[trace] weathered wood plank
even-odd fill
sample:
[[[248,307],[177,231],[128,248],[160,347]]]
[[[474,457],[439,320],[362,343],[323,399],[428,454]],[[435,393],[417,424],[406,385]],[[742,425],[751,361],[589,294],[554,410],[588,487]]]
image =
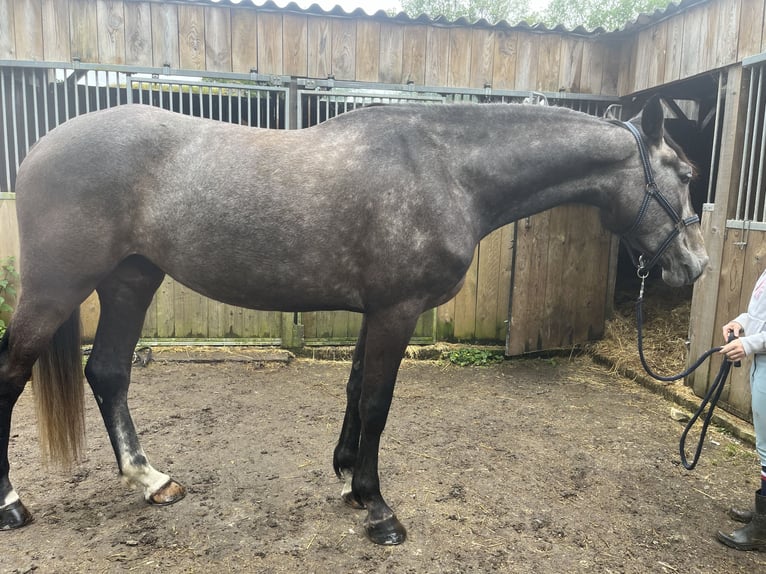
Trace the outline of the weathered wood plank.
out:
[[[163,4],[151,3],[152,65],[158,67],[169,66],[173,68],[179,68],[179,38],[178,15],[178,6],[173,4]]]
[[[97,5],[98,35],[98,41],[99,63],[124,64],[126,59],[125,24],[124,2],[120,0],[98,0]]]
[[[471,33],[471,46],[470,53],[471,57],[469,87],[481,88],[493,85],[494,46],[495,42],[494,34],[491,30],[481,29],[473,29]]]
[[[157,318],[156,329],[157,337],[162,338],[168,338],[181,337],[181,334],[176,335],[175,327],[174,306],[174,299],[175,281],[166,276],[155,294],[154,299],[157,310]]]
[[[158,311],[157,298],[153,297],[147,310],[141,333],[141,338],[155,339],[159,338],[158,331]]]
[[[312,78],[327,78],[332,72],[332,20],[328,18],[312,16],[308,18],[307,27],[307,40],[308,46],[307,50],[308,68],[307,75]]]
[[[559,91],[559,76],[562,40],[560,35],[545,34],[538,39],[539,46],[538,69],[536,89],[544,91]]]
[[[432,86],[442,86],[447,84],[449,71],[449,46],[450,38],[449,29],[441,28],[428,27],[426,35],[427,37],[427,43],[425,65],[425,84]]]
[[[16,48],[14,6],[14,0],[0,0],[0,58],[5,59],[16,59]]]
[[[91,343],[95,337],[100,313],[100,303],[97,295],[94,291],[80,306],[81,335],[83,343]]]
[[[442,341],[450,341],[454,340],[455,302],[454,296],[451,300],[437,307],[436,312],[436,339]]]
[[[477,286],[475,308],[475,340],[495,340],[497,335],[497,313],[500,294],[500,281],[502,274],[501,266],[502,238],[502,230],[497,230],[481,240],[478,250]]]
[[[15,257],[17,262],[19,257],[19,247],[18,226],[16,214],[15,199],[5,199],[0,196],[0,259],[12,256]]]
[[[526,218],[516,222],[515,261],[513,273],[508,343],[506,352],[510,355],[515,355],[542,350],[542,346],[545,336],[539,318],[545,302],[545,284],[547,279],[548,235],[551,210]]]
[[[729,307],[726,311],[734,313],[728,317],[718,321],[719,327],[742,312],[747,309],[751,293],[758,278],[766,266],[766,232],[751,230],[747,232],[746,239],[747,244],[743,250],[736,246],[740,253],[733,253],[732,257],[740,259],[742,273],[741,280],[740,297],[736,301],[737,307],[733,309]],[[732,369],[732,376],[730,382],[724,389],[722,399],[730,409],[734,406],[734,412],[747,419],[751,411],[749,371],[750,360],[744,362],[744,368]],[[718,344],[723,344],[720,339]]]
[[[175,329],[176,337],[189,338],[206,338],[208,335],[208,299],[181,284],[176,282],[174,289],[174,301]]]
[[[40,0],[16,0],[12,22],[15,27],[15,51],[17,59],[28,60],[42,60],[44,56],[42,28],[42,8]]]
[[[404,28],[402,62],[402,83],[410,83],[421,85],[425,84],[426,70],[426,64],[427,44],[428,34],[426,26],[420,25],[415,26],[407,26]]]
[[[714,316],[713,342],[708,347],[722,344],[720,328],[729,321],[741,313],[747,307],[747,300],[743,306],[742,299],[747,298],[755,282],[755,277],[748,284],[743,280],[747,271],[747,259],[745,251],[740,244],[743,242],[744,234],[742,230],[732,229],[727,229],[725,233],[722,259],[717,278],[718,290],[718,303]],[[722,358],[714,355],[708,363],[707,367],[710,373],[710,380],[701,381],[695,372],[695,392],[699,395],[704,394],[712,381],[712,375],[719,370]],[[735,383],[733,378],[730,384]]]
[[[743,0],[722,0],[718,5],[717,27],[712,31],[715,39],[713,50],[706,50],[709,60],[710,69],[729,65],[737,61],[738,35],[740,23],[740,13]]]
[[[471,30],[466,28],[454,28],[449,30],[449,45],[448,66],[447,85],[453,87],[463,87],[469,85],[471,74]]]
[[[258,68],[258,37],[257,13],[252,10],[233,7],[231,13],[232,70],[235,72],[246,73]]]
[[[547,237],[547,257],[545,281],[538,287],[544,290],[544,304],[537,317],[536,321],[540,323],[542,331],[542,349],[569,347],[572,335],[571,328],[573,322],[571,317],[572,295],[564,281],[563,271],[567,266],[568,247],[567,220],[572,206],[560,206],[550,210]]]
[[[567,92],[578,93],[583,92],[581,87],[584,63],[583,62],[584,40],[580,38],[562,38],[561,45],[561,49],[559,79],[558,83],[560,88]]]
[[[620,47],[614,40],[608,41],[598,42],[603,55],[603,70],[601,78],[601,90],[597,93],[608,95],[618,95],[622,93],[619,89],[621,78],[621,70],[625,67],[622,58],[621,60],[622,52]]]
[[[666,50],[663,83],[671,82],[677,80],[681,77],[681,68],[683,55],[682,51],[683,49],[682,44],[684,36],[684,31],[685,23],[683,17],[677,17],[667,21],[666,42]]]
[[[405,27],[400,24],[381,23],[380,28],[379,61],[379,77],[378,81],[385,83],[403,83],[403,61],[404,39],[404,31]]]
[[[643,48],[636,53],[637,62],[635,66],[636,72],[633,85],[635,90],[643,90],[661,83],[665,73],[665,53],[667,49],[667,22],[661,22],[656,25],[640,31],[638,35],[638,42]]]
[[[710,259],[706,271],[695,284],[693,292],[689,330],[691,343],[689,353],[690,359],[696,358],[717,341],[718,325],[714,314],[708,311],[719,306],[719,276],[717,270],[721,269],[726,241],[726,220],[730,215],[738,187],[743,142],[747,103],[747,89],[743,89],[741,68],[729,69],[719,159],[719,168],[716,183],[716,196],[712,211],[704,211],[702,215],[702,226],[705,245]],[[688,378],[688,382],[701,397],[708,385],[710,364],[706,363]]]
[[[284,73],[288,75],[305,77],[308,73],[308,20],[306,16],[295,14],[285,13],[283,20],[283,54]]]
[[[519,32],[518,37],[518,55],[516,61],[516,66],[515,89],[522,90],[535,90],[538,83],[538,65],[539,49],[538,36],[528,33]]]
[[[380,23],[376,21],[359,20],[357,23],[355,63],[356,61],[355,79],[359,81],[378,81],[379,74],[380,54]]]
[[[746,57],[758,54],[763,50],[762,44],[764,24],[764,11],[765,5],[762,0],[741,0],[741,16],[739,22],[737,49],[737,53],[736,58],[740,60]]]
[[[206,41],[205,18],[205,8],[198,5],[181,5],[178,7],[179,57],[180,67],[185,69],[200,70],[206,69],[205,47]]]
[[[332,74],[336,79],[343,80],[354,80],[356,71],[356,43],[357,39],[356,28],[356,20],[334,19],[332,23]]]
[[[140,66],[151,66],[153,62],[152,51],[152,18],[150,4],[143,2],[131,2],[124,5],[125,21],[125,38],[126,46],[125,50],[126,64]]]
[[[221,72],[232,72],[232,44],[231,13],[230,8],[222,6],[206,6],[204,10],[204,49],[206,65],[206,69]]]
[[[477,292],[479,252],[477,247],[471,264],[466,274],[463,286],[459,292],[455,297],[454,322],[454,338],[458,340],[471,340],[475,339],[476,327],[476,308]]]
[[[264,74],[274,74],[279,75],[283,74],[283,24],[281,13],[259,12],[257,21],[258,65],[258,72]]]
[[[41,7],[43,46],[43,58],[48,61],[67,61],[71,60],[70,52],[68,0],[42,0]],[[0,51],[3,41],[3,33],[0,31]],[[2,27],[2,14],[0,9],[0,30]],[[0,0],[0,7],[4,1]]]
[[[606,44],[594,41],[585,41],[583,45],[582,60],[582,72],[580,80],[580,91],[583,93],[598,94],[612,94],[604,84],[605,54]]]
[[[70,28],[71,54],[72,58],[78,58],[83,62],[98,63],[99,54],[97,8],[96,0],[78,0],[70,2]]]
[[[709,15],[708,4],[692,7],[683,12],[683,38],[681,45],[680,77],[685,78],[704,71],[702,68],[704,60],[705,41]]]
[[[497,31],[495,35],[492,77],[492,86],[496,89],[516,89],[516,70],[518,50],[518,35],[516,32],[504,31]]]
[[[565,290],[564,296],[572,308],[572,344],[581,344],[603,335],[607,308],[606,301],[608,286],[611,234],[603,229],[598,210],[594,207],[575,205],[570,207],[567,223],[567,253],[562,271]]]
[[[501,228],[499,231],[501,235],[500,244],[500,268],[497,305],[497,309],[495,315],[495,338],[497,342],[506,341],[508,328],[509,310],[513,265],[513,247],[515,232],[515,222]]]

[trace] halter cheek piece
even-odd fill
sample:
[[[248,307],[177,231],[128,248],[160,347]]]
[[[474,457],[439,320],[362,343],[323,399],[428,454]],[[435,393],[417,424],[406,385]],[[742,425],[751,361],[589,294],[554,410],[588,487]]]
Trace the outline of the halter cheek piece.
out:
[[[684,228],[700,221],[696,214],[685,219],[680,216],[657,186],[649,159],[649,155],[645,144],[638,129],[631,122],[620,122],[622,126],[629,130],[636,140],[645,176],[645,196],[636,218],[630,228],[621,235],[633,263],[636,267],[639,277],[645,278],[648,274],[650,269],[657,263],[664,252]],[[648,264],[644,259],[644,254],[636,255],[636,251],[630,245],[625,238],[629,236],[639,228],[648,210],[649,203],[652,199],[656,200],[669,216],[675,225],[673,229],[653,256],[649,260]]]

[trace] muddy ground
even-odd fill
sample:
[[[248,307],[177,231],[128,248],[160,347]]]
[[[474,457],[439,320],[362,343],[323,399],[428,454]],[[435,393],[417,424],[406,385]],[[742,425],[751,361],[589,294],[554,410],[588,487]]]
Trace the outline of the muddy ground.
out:
[[[380,455],[384,494],[410,532],[405,545],[381,549],[366,541],[362,528],[363,514],[343,505],[330,461],[344,409],[344,386],[349,364],[298,359],[281,366],[236,362],[216,364],[157,362],[135,369],[130,401],[145,449],[155,465],[188,486],[188,496],[176,505],[160,508],[147,506],[138,492],[128,490],[118,479],[111,449],[93,401],[88,400],[88,447],[85,460],[69,474],[44,469],[38,454],[31,392],[25,391],[15,414],[11,447],[12,480],[37,521],[25,529],[1,533],[0,572],[50,572],[467,573],[511,572],[516,573],[752,573],[766,571],[766,554],[734,552],[715,541],[716,529],[735,527],[725,514],[730,503],[752,503],[758,469],[753,450],[719,431],[710,434],[699,468],[689,473],[680,466],[676,445],[683,426],[670,418],[671,403],[583,357],[511,360],[495,366],[462,368],[434,361],[405,361]]]

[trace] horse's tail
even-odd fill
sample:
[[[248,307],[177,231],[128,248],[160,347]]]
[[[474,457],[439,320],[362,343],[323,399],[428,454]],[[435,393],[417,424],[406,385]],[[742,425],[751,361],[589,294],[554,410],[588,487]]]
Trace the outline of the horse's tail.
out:
[[[68,467],[80,459],[84,435],[84,392],[80,329],[80,315],[78,307],[55,333],[48,347],[40,354],[33,371],[33,388],[36,401],[41,449],[45,460]]]

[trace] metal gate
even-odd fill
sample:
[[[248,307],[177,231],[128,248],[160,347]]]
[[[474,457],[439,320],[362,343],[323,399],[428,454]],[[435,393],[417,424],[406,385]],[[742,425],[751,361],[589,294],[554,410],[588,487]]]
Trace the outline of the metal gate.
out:
[[[282,85],[282,78],[252,74],[227,74],[208,72],[117,66],[106,67],[92,64],[0,61],[0,124],[2,128],[0,176],[0,192],[12,192],[18,166],[34,142],[55,127],[74,117],[94,111],[125,104],[140,103],[163,108],[187,115],[258,127],[285,129],[289,123],[290,104],[288,87]]]
[[[600,116],[616,98],[573,94],[494,90],[489,86],[480,89],[379,84],[240,74],[72,63],[18,62],[0,61],[0,124],[3,132],[0,142],[0,191],[12,191],[18,166],[36,139],[70,118],[104,108],[131,103],[143,103],[189,115],[246,125],[276,129],[306,128],[361,106],[395,103],[439,104],[449,102],[546,104],[563,106]],[[583,225],[579,208],[560,208],[499,230],[483,240],[477,250],[463,290],[454,300],[421,316],[412,342],[423,343],[439,340],[522,341],[527,324],[538,324],[541,319],[532,315],[565,316],[558,307],[553,314],[528,299],[537,291],[540,269],[554,273],[569,262],[541,259],[540,239],[560,236],[565,231],[570,240],[601,226]],[[362,320],[359,315],[342,311],[295,314],[256,312],[224,305],[201,296],[167,278],[150,307],[142,334],[145,340],[189,343],[210,341],[255,344],[304,344],[311,345],[354,343]],[[573,243],[576,256],[588,251],[595,240],[595,251],[608,252],[601,237],[587,236]],[[98,314],[97,303],[93,298],[84,305],[85,332],[93,335]],[[606,275],[599,270],[594,281],[606,289]],[[561,305],[576,304],[565,293],[561,298]]]

